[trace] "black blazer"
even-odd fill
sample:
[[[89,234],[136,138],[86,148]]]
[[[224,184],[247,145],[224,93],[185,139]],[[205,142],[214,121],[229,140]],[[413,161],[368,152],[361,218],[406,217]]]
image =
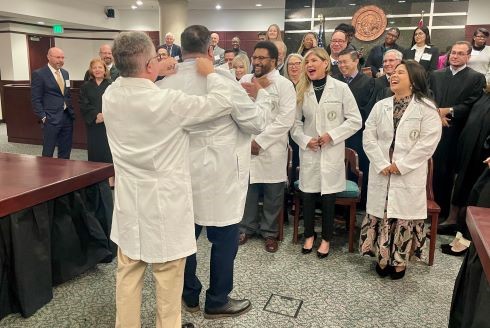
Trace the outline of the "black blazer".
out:
[[[432,46],[429,48],[425,48],[424,53],[421,58],[419,62],[425,69],[428,73],[432,71],[437,70],[437,66],[439,54],[439,52],[438,48]],[[403,59],[414,59],[415,57],[415,49],[406,49],[403,54]],[[430,58],[425,58],[425,57],[429,57]],[[429,55],[424,55],[427,54]]]
[[[393,95],[393,93],[390,88],[390,84],[388,80],[386,75],[384,75],[375,79],[374,78],[375,86],[375,96],[376,98],[375,103],[381,100],[389,97]]]
[[[166,44],[161,45],[166,49],[171,57],[175,58],[178,62],[182,62],[183,61],[181,47],[175,44],[169,46]],[[179,57],[177,58],[174,57]]]
[[[358,107],[361,114],[363,123],[364,123],[369,115],[374,104],[375,98],[374,92],[375,90],[375,83],[373,78],[366,75],[359,71],[355,77],[348,85],[351,91],[355,98]],[[333,76],[339,80],[345,82],[344,78],[341,73],[340,75]]]
[[[111,82],[115,81],[119,75],[119,71],[114,64],[113,64],[110,69],[110,78]],[[91,78],[89,71],[90,70],[87,70],[84,77],[84,81],[89,81]]]
[[[64,94],[63,95],[60,88],[48,65],[32,72],[31,87],[31,96],[32,106],[35,113],[40,119],[46,117],[46,123],[54,125],[60,125],[63,121],[64,105],[66,104],[67,108],[66,109],[73,119],[75,118],[72,103],[70,89],[67,85],[66,81],[69,81],[69,74],[65,69],[60,69],[63,78],[65,82]]]

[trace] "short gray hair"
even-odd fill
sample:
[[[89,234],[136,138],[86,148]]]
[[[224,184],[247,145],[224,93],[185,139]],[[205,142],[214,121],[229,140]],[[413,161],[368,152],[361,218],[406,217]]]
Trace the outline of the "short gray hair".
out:
[[[383,61],[385,57],[385,56],[390,53],[392,53],[394,54],[396,59],[401,61],[403,58],[403,54],[398,50],[394,49],[390,49],[385,52],[383,56]]]
[[[155,48],[151,40],[148,35],[142,32],[122,32],[115,38],[112,50],[115,63],[122,77],[133,77],[146,69],[146,64],[149,59],[155,55]]]
[[[290,79],[288,72],[288,64],[290,60],[292,57],[296,57],[301,60],[302,63],[304,59],[304,57],[297,53],[290,53],[285,60],[284,64],[285,68],[283,72],[285,79],[286,77],[289,81]]]

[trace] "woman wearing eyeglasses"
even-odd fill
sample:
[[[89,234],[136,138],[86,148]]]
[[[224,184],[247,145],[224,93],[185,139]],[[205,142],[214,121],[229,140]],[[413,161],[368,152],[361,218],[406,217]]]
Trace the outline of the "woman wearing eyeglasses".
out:
[[[422,26],[415,29],[413,34],[412,43],[412,47],[404,51],[403,60],[412,59],[416,61],[422,65],[426,72],[437,70],[438,59],[439,55],[439,50],[431,44],[430,36],[428,28],[426,26]]]
[[[107,88],[110,84],[110,74],[104,62],[100,59],[96,58],[90,62],[89,69],[90,80],[86,81],[82,86],[80,90],[80,110],[86,125],[88,161],[112,163],[112,157],[107,138],[102,111],[102,96]]]
[[[470,58],[467,65],[471,68],[485,75],[487,85],[490,85],[490,46],[486,45],[490,34],[488,30],[484,28],[479,28],[473,33],[472,44],[472,49]]]
[[[289,54],[285,61],[285,65],[287,69],[285,71],[284,76],[292,82],[293,82],[294,86],[296,87],[300,79],[301,73],[302,73],[302,69],[301,65],[303,60],[303,58],[300,54],[296,53]]]
[[[314,48],[306,53],[302,66],[302,73],[297,88],[297,106],[296,119],[291,131],[292,138],[300,146],[300,167],[299,187],[303,195],[303,205],[304,231],[305,240],[302,250],[303,255],[312,252],[315,237],[314,228],[315,207],[317,198],[321,198],[322,218],[322,224],[321,243],[317,251],[318,259],[326,258],[330,250],[330,243],[333,233],[334,214],[336,193],[344,191],[346,187],[346,177],[344,160],[345,154],[345,141],[362,127],[362,120],[354,97],[347,84],[328,76],[331,64],[330,57],[323,48]]]

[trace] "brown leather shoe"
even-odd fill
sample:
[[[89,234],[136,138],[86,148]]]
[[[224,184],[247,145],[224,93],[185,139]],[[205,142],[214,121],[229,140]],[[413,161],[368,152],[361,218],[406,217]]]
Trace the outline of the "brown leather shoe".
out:
[[[248,241],[249,237],[248,235],[244,233],[240,233],[239,238],[239,245],[243,245],[244,244]]]
[[[265,249],[267,252],[274,253],[278,250],[278,243],[276,238],[272,237],[267,237],[265,240]]]

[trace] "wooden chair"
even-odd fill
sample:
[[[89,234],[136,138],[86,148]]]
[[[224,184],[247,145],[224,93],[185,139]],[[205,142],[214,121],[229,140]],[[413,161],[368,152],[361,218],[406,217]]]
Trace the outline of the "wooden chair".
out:
[[[433,266],[437,234],[437,230],[439,214],[441,210],[440,206],[434,201],[434,196],[432,184],[433,176],[433,161],[431,157],[428,162],[428,170],[426,186],[427,202],[427,212],[431,222],[430,237],[429,252],[429,256],[428,265]]]
[[[293,152],[292,148],[288,145],[288,149],[287,170],[287,179],[285,187],[285,191],[284,204],[279,213],[277,218],[278,224],[278,240],[281,241],[284,239],[284,226],[285,216],[288,213],[287,208],[287,196],[291,191],[293,187],[293,181],[291,181],[292,177],[292,160]]]
[[[348,228],[349,236],[349,252],[354,252],[354,237],[356,217],[356,207],[360,200],[362,189],[363,172],[359,170],[359,161],[357,153],[353,150],[349,148],[345,148],[345,165],[346,177],[348,185],[348,190],[337,194],[335,205],[347,206],[349,210]],[[299,215],[301,191],[296,188],[294,195],[294,204],[295,208],[293,226],[293,243],[298,244]],[[350,171],[357,177],[357,181],[354,182],[347,179]],[[357,188],[356,192],[349,191],[352,184]],[[298,168],[298,174],[299,172],[299,166]]]

